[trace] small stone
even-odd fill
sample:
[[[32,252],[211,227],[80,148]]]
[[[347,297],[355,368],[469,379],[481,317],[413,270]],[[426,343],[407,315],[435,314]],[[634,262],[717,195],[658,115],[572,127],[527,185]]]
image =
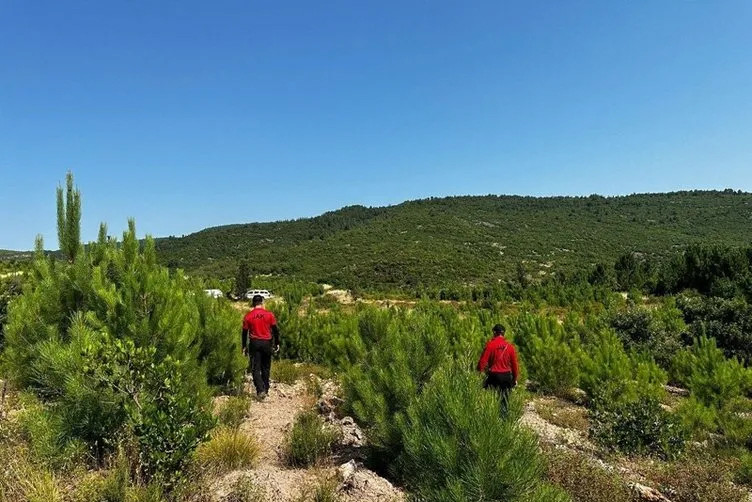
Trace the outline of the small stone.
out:
[[[660,492],[653,488],[637,483],[630,483],[629,486],[632,491],[639,497],[639,500],[646,502],[672,502],[660,493]]]
[[[338,474],[342,483],[345,485],[348,485],[354,476],[357,469],[357,465],[354,459],[350,461],[339,466],[338,470]]]

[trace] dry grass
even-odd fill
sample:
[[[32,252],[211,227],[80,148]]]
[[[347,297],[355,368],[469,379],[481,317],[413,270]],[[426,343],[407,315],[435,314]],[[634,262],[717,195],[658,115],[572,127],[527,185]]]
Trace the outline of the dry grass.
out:
[[[589,425],[587,414],[587,410],[584,408],[567,405],[554,401],[550,402],[540,402],[536,403],[535,408],[538,414],[546,421],[554,425],[583,432],[587,432]]]
[[[301,492],[295,500],[295,502],[337,502],[341,500],[338,491],[338,484],[336,480],[330,477],[322,477],[310,485],[303,488]]]
[[[633,502],[633,497],[631,492],[624,482],[616,473],[608,471],[600,466],[593,463],[592,460],[581,454],[565,450],[547,450],[545,454],[547,462],[546,476],[551,483],[560,487],[565,491],[577,502]]]
[[[330,378],[331,372],[324,367],[308,363],[296,363],[290,360],[283,359],[272,363],[271,373],[270,377],[274,381],[291,385],[301,378],[306,377],[312,374],[322,378]]]
[[[253,467],[260,453],[260,448],[256,438],[233,428],[219,427],[213,434],[210,440],[200,445],[196,451],[196,461],[203,470],[217,474],[223,473],[242,468]]]
[[[233,486],[232,491],[228,494],[224,500],[224,502],[264,502],[269,500],[266,490],[261,486],[255,483],[254,479],[249,475],[246,475],[239,477]]]
[[[674,502],[743,502],[748,500],[746,491],[732,484],[733,473],[729,464],[716,458],[686,458],[671,464],[662,466],[646,475]]]

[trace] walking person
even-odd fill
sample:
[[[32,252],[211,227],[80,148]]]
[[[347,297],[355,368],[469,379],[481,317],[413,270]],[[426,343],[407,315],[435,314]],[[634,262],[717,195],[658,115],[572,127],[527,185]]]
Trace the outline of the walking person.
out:
[[[478,372],[486,372],[486,379],[484,383],[484,388],[491,388],[498,392],[502,398],[504,410],[508,400],[509,392],[517,385],[519,370],[516,351],[513,345],[504,338],[505,328],[500,324],[496,324],[493,328],[493,338],[487,343],[478,363]]]
[[[255,295],[252,299],[252,309],[243,318],[242,339],[243,353],[249,355],[251,361],[253,381],[258,398],[263,400],[268,394],[270,385],[269,381],[272,359],[272,354],[278,352],[280,345],[279,340],[280,334],[274,314],[263,307],[263,296]]]

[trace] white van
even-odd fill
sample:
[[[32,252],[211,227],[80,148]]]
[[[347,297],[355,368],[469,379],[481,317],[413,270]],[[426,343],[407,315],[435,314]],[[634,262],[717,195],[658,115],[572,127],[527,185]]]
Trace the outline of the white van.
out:
[[[212,298],[220,298],[224,296],[224,294],[221,290],[217,289],[205,289],[204,291],[206,295]]]
[[[265,299],[273,298],[273,294],[267,290],[248,290],[245,295],[245,298],[250,300],[251,299],[256,295],[260,296]]]

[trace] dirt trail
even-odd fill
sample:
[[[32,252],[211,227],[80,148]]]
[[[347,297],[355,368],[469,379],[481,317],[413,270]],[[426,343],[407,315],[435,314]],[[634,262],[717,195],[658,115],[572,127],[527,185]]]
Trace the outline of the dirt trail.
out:
[[[333,459],[319,467],[305,469],[288,467],[283,459],[283,446],[287,431],[291,428],[296,414],[313,406],[316,401],[306,393],[304,382],[300,381],[294,386],[273,382],[268,396],[264,401],[252,401],[249,416],[241,426],[241,430],[254,435],[261,445],[261,453],[257,466],[252,469],[231,472],[216,482],[213,492],[216,499],[221,500],[229,493],[239,477],[249,475],[257,484],[265,489],[269,501],[291,502],[301,500],[300,493],[323,478],[334,478],[339,484],[339,492],[342,502],[390,502],[403,500],[403,494],[386,480],[359,465],[356,469],[342,468],[338,464],[351,460],[337,455],[336,464]]]

